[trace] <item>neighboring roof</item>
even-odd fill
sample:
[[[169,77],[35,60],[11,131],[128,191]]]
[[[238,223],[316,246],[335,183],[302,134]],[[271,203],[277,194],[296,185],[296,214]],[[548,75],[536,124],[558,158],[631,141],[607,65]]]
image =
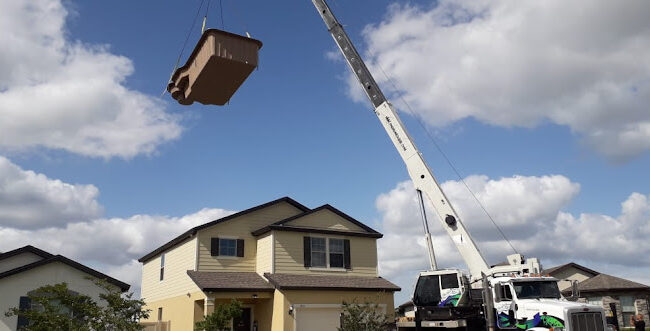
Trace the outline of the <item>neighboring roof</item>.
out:
[[[309,208],[288,197],[284,197],[279,199],[268,202],[233,214],[195,227],[189,230],[168,242],[142,257],[137,261],[142,262],[146,262],[166,250],[179,244],[195,235],[198,231],[229,220],[242,216],[267,207],[283,202],[289,203],[298,209],[304,212],[309,210]]]
[[[258,274],[254,272],[201,272],[188,270],[187,273],[189,276],[202,291],[210,292],[210,291],[233,292],[247,292],[252,291],[256,292],[269,291],[274,291],[274,287]]]
[[[354,290],[361,291],[365,290],[372,291],[382,290],[387,291],[400,291],[401,289],[396,285],[380,277],[339,276],[332,276],[284,274],[273,274],[265,273],[264,275],[278,290]]]
[[[398,306],[398,309],[409,308],[409,307],[413,307],[414,305],[412,300],[410,300]]]
[[[43,258],[49,258],[53,256],[53,255],[49,253],[30,245],[29,245],[16,249],[0,254],[0,260],[6,259],[7,258],[25,253],[30,253],[34,254]]]
[[[253,231],[251,235],[258,236],[264,234],[272,230],[305,232],[311,232],[328,234],[345,235],[378,238],[384,237],[383,235],[377,231],[328,204],[319,207],[285,219],[281,220],[263,228]],[[323,210],[328,210],[334,213],[353,224],[365,230],[365,232],[326,229],[306,227],[300,226],[301,227],[286,225],[286,224],[294,220],[295,220]]]
[[[544,274],[549,274],[553,275],[553,273],[572,267],[583,271],[591,274],[595,276],[600,274],[600,272],[596,271],[572,262],[569,263],[550,268],[546,269],[541,272]]]
[[[650,286],[613,276],[602,273],[598,275],[578,283],[578,288],[580,292],[595,292],[618,291],[646,291],[650,292]],[[564,292],[570,292],[570,288],[569,290]]]
[[[21,273],[45,265],[56,262],[63,263],[71,267],[86,273],[96,278],[105,280],[110,284],[114,285],[119,288],[124,292],[130,288],[130,285],[120,281],[105,274],[60,255],[50,255],[50,257],[16,268],[0,273],[0,279]]]

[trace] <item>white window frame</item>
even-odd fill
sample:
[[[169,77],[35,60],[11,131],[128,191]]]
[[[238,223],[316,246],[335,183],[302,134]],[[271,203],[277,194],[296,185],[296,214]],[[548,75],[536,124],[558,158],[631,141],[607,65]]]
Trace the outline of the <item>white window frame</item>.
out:
[[[241,257],[237,256],[237,240],[242,239],[244,239],[239,237],[225,236],[215,236],[215,238],[219,238],[219,255],[213,257],[218,259],[231,260],[243,259],[243,257]],[[228,255],[221,255],[221,240],[225,240],[234,240],[235,242],[235,254],[234,256]]]
[[[165,258],[166,253],[162,253],[160,259],[159,279],[159,282],[163,282],[165,278],[165,267],[167,262],[166,256]]]
[[[334,237],[312,236],[308,236],[313,239],[316,238],[320,238],[325,240],[325,254],[326,264],[324,267],[320,266],[312,266],[308,269],[316,271],[324,271],[345,272],[349,272],[345,267],[345,245],[343,248],[343,267],[330,267],[330,239],[344,240],[346,239],[338,237]],[[310,239],[310,254],[313,253],[313,249],[311,245],[312,241]],[[312,261],[313,264],[313,258]]]

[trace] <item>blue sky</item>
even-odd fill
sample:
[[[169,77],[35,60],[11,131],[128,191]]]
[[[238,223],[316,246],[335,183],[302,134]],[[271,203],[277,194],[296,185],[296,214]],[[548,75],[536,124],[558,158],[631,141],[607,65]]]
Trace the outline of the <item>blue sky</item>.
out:
[[[72,192],[86,184],[98,190],[84,199],[71,198],[82,212],[56,220],[24,218],[30,226],[0,219],[0,233],[15,234],[0,247],[4,251],[27,243],[30,233],[42,234],[49,229],[68,231],[71,223],[110,219],[132,220],[134,215],[152,215],[170,223],[208,207],[215,214],[243,209],[287,195],[313,208],[326,202],[389,235],[396,224],[409,227],[410,238],[419,238],[419,219],[409,219],[412,199],[400,205],[398,194],[410,194],[398,184],[408,179],[404,166],[368,104],[351,86],[347,66],[331,54],[336,48],[310,1],[223,1],[225,28],[238,34],[247,31],[264,42],[259,66],[226,107],[196,105],[181,107],[167,95],[160,97],[200,1],[116,1],[112,2],[39,0],[30,9],[0,1],[0,12],[15,13],[14,19],[30,25],[29,32],[65,42],[63,60],[51,56],[63,69],[50,77],[35,70],[20,75],[38,61],[20,55],[23,34],[9,29],[5,43],[15,43],[16,56],[0,56],[0,109],[6,122],[0,128],[11,134],[0,135],[0,155],[6,159],[5,183],[30,171],[48,177],[43,185],[70,184]],[[536,196],[534,186],[544,176],[559,175],[568,180],[544,186],[559,197],[549,208],[552,215],[528,214],[505,232],[518,238],[529,223],[530,230],[518,245],[529,255],[538,255],[548,266],[577,259],[589,267],[648,283],[650,246],[640,238],[625,237],[637,226],[641,235],[650,220],[650,108],[650,63],[649,25],[636,17],[622,19],[623,13],[639,11],[646,4],[633,1],[620,15],[604,8],[586,6],[586,16],[608,15],[608,30],[597,36],[585,34],[593,24],[570,8],[561,11],[573,24],[557,24],[548,32],[516,18],[523,16],[537,23],[552,22],[552,17],[536,13],[534,4],[505,5],[509,2],[427,2],[361,1],[332,1],[331,5],[397,107],[404,110],[399,94],[407,100],[463,176],[484,175],[475,188],[504,223],[515,213],[548,196]],[[133,144],[120,140],[121,127],[104,128],[98,139],[106,145],[102,153],[89,152],[75,136],[60,138],[31,122],[21,123],[15,108],[58,119],[74,103],[83,105],[71,118],[79,119],[79,127],[70,124],[61,131],[86,130],[84,118],[111,116],[112,105],[131,98],[141,101],[120,105],[120,115],[147,109],[146,119],[165,117],[158,127],[147,121],[129,128],[138,136],[153,136]],[[583,226],[620,222],[613,228],[643,256],[638,264],[614,261],[612,257],[597,258],[599,251],[566,246],[564,258],[551,250],[531,244],[540,229],[557,230],[560,219]],[[123,88],[139,96],[100,99],[105,90],[96,89],[98,100],[61,88],[72,97],[54,107],[37,102],[43,99],[29,88],[51,82],[55,87],[68,61],[74,63],[74,46],[95,54],[77,57],[86,63],[78,81],[91,83],[94,76],[115,76],[106,86]],[[72,247],[38,238],[36,243],[134,281],[138,276],[133,258],[174,235],[175,227],[118,262],[79,253]],[[402,119],[440,181],[448,183],[450,190],[457,179],[415,118],[402,111]],[[423,245],[413,246],[407,264],[396,266],[396,258],[381,254],[392,246],[380,243],[380,258],[392,263],[383,270],[404,288],[398,300],[406,299],[414,271],[426,267]],[[57,199],[33,193],[36,198],[19,203],[10,200],[12,186],[0,181],[0,207],[30,210],[29,201]],[[492,196],[488,183],[503,184],[515,175],[530,179],[533,184],[514,187],[503,196]],[[463,266],[439,232],[442,262]],[[208,27],[220,27],[219,1],[212,0]],[[622,215],[621,204],[638,192],[634,216]],[[120,57],[129,63],[104,64],[98,54]],[[602,233],[588,233],[583,239],[594,245],[604,238]],[[395,92],[378,68],[378,63],[399,85]],[[199,36],[197,23],[184,56],[188,55]],[[507,200],[508,194],[528,197],[523,206]],[[484,250],[499,244],[498,238],[485,237]],[[613,44],[612,40],[638,40],[636,46]],[[20,134],[26,130],[45,132],[40,138]],[[387,216],[386,205],[400,212],[398,217]],[[64,13],[37,9],[60,5]],[[486,253],[497,263],[502,250]],[[38,22],[28,22],[30,12],[37,12]],[[33,49],[50,49],[58,46],[46,43]],[[12,94],[23,87],[25,91],[18,99]],[[473,206],[459,206],[469,216]],[[56,28],[56,18],[64,21],[63,29]],[[43,192],[33,182],[28,190]],[[378,197],[394,197],[392,205]],[[100,205],[86,209],[84,202]],[[627,57],[612,49],[618,46]],[[555,53],[539,52],[555,48]]]

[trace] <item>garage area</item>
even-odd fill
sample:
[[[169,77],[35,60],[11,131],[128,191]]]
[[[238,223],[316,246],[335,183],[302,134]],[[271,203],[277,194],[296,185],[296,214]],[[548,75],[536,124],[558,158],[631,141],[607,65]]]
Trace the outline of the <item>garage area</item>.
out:
[[[340,324],[340,314],[341,310],[340,305],[332,305],[302,304],[294,306],[295,321],[296,325],[295,330],[327,331],[336,331]]]

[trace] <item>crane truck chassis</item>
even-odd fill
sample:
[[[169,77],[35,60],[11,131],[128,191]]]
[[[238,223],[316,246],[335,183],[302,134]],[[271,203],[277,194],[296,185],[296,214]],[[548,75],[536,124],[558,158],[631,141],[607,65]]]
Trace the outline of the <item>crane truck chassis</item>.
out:
[[[431,330],[436,329],[477,330],[530,330],[575,331],[606,331],[605,313],[602,307],[572,302],[562,298],[556,278],[541,276],[541,265],[536,258],[525,259],[520,253],[507,256],[507,265],[490,267],[444,193],[393,107],[381,90],[342,26],[332,12],[325,0],[312,0],[331,35],[373,106],[377,116],[404,162],[410,177],[418,193],[424,193],[433,206],[442,225],[460,253],[469,270],[469,278],[457,269],[437,269],[428,226],[424,220],[425,233],[431,270],[420,273],[413,293],[414,317],[412,321],[397,321],[397,330]]]

